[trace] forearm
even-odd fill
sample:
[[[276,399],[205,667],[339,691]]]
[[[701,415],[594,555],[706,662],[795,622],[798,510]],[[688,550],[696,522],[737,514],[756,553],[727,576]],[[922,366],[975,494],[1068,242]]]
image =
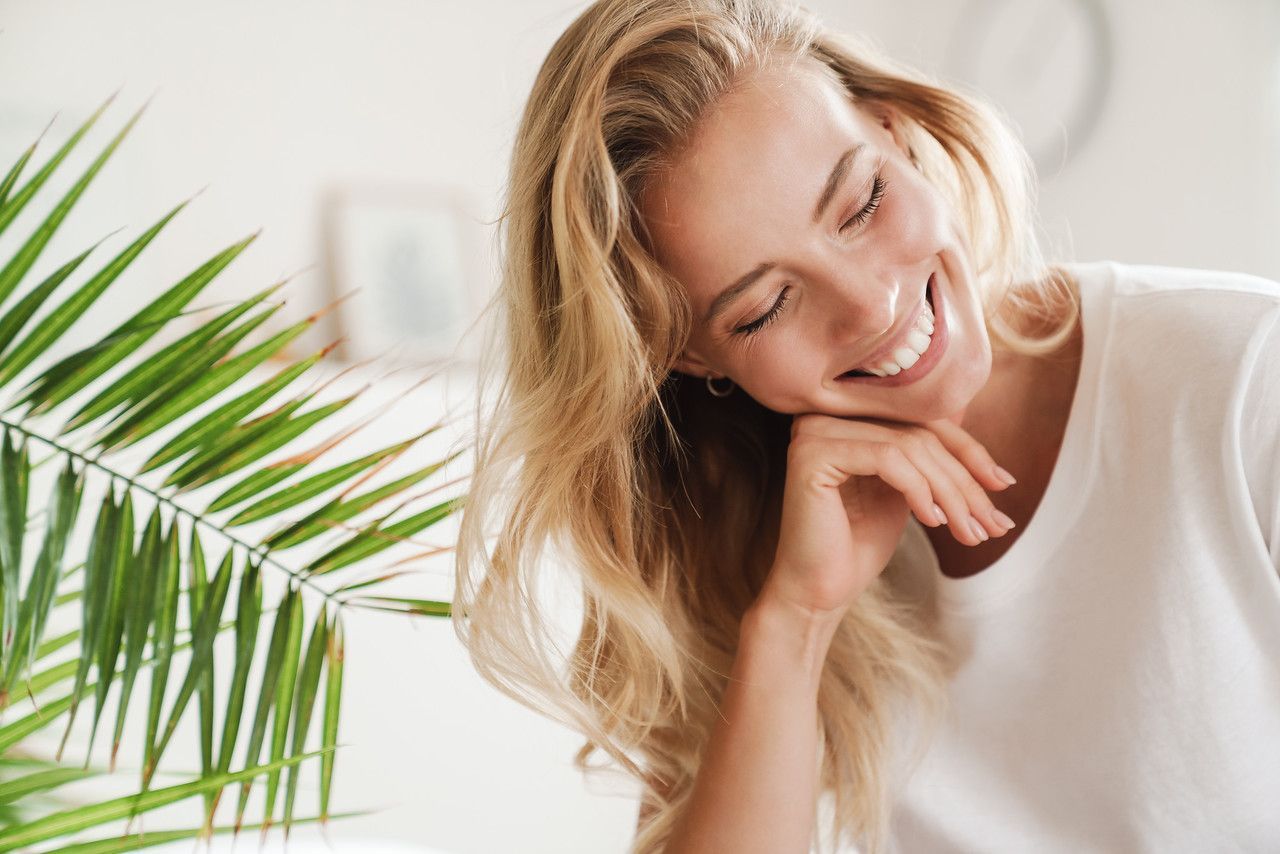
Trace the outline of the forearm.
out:
[[[817,783],[817,695],[823,666],[836,623],[830,619],[816,619],[763,597],[744,615],[738,649],[723,700],[685,812],[679,819],[666,850],[667,854],[728,854],[779,854],[810,851]]]

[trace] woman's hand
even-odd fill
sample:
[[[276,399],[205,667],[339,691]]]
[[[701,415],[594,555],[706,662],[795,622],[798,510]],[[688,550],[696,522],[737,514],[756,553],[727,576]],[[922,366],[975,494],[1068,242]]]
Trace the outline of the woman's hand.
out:
[[[806,413],[793,419],[777,552],[763,591],[802,612],[838,619],[887,564],[903,533],[908,511],[928,527],[947,524],[959,542],[972,546],[986,540],[971,525],[997,537],[1008,530],[985,490],[1008,488],[995,472],[996,465],[986,449],[955,423],[944,419],[922,425],[875,419],[850,419]],[[947,521],[935,517],[935,504],[941,507]]]

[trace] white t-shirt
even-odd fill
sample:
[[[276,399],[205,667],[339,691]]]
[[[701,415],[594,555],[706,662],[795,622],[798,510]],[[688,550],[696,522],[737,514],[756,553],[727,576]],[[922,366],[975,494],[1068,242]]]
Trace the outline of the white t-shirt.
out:
[[[1280,283],[1247,274],[1102,262],[1067,264],[1081,284],[1083,343],[1081,369],[1058,459],[1040,504],[1016,541],[995,563],[967,579],[943,577],[923,527],[911,518],[898,552],[935,591],[941,628],[963,661],[949,687],[950,708],[926,754],[898,794],[891,836],[899,854],[1143,852],[1280,852]]]

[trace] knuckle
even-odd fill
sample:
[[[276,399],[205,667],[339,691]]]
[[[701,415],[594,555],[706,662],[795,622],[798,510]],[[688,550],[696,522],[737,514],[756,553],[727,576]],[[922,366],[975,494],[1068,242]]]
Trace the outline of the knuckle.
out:
[[[811,413],[799,414],[793,417],[791,427],[792,427],[791,434],[793,438],[803,435],[814,428],[817,419],[821,416]]]
[[[801,434],[795,437],[787,449],[788,465],[799,465],[807,461],[814,453],[815,448],[820,442],[819,437]]]
[[[917,434],[920,440],[924,445],[932,450],[945,450],[946,447],[941,438],[933,431],[921,426]]]
[[[971,479],[969,479],[961,485],[961,490],[965,498],[971,505],[978,506],[986,505],[992,503],[986,492],[981,486]]]
[[[898,465],[906,459],[906,456],[900,447],[892,442],[878,442],[873,444],[872,449],[876,459],[881,465]]]
[[[928,446],[927,439],[919,432],[913,429],[905,432],[900,435],[898,442],[903,449],[915,452],[922,452],[927,450]]]
[[[963,458],[976,462],[986,462],[992,459],[989,453],[983,445],[969,435],[965,434],[959,441],[957,449],[957,454]]]
[[[904,434],[908,435],[920,440],[926,440],[931,437],[936,439],[936,434],[932,431],[922,425],[916,424],[910,424],[903,430]]]

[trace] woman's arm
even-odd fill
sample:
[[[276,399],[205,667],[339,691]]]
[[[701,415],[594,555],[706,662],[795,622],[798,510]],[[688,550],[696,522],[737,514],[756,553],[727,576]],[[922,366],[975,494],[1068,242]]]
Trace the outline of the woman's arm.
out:
[[[1007,532],[985,490],[1007,488],[988,452],[959,426],[946,420],[921,425],[804,415],[793,419],[776,555],[759,595],[742,620],[738,647],[720,709],[683,814],[678,817],[665,854],[807,854],[811,849],[818,781],[818,689],[831,639],[846,611],[885,568],[901,538],[909,511],[928,526],[949,525],[962,544],[974,545]]]
[[[817,693],[823,665],[838,619],[815,615],[763,594],[744,616],[737,653],[714,729],[694,783],[690,802],[676,824],[665,853],[806,854],[810,851],[817,783]]]

